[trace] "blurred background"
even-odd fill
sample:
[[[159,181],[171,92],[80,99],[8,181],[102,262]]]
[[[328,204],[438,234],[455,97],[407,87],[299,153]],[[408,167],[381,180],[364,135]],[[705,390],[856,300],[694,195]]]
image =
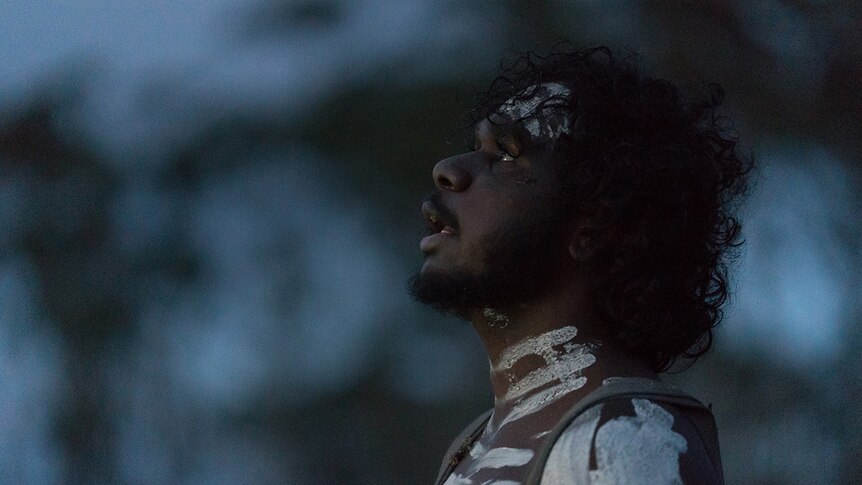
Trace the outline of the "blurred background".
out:
[[[860,303],[860,168],[862,164],[862,3],[836,0],[699,1],[237,0],[4,0],[0,5],[0,482],[27,484],[82,483],[181,484],[430,484],[449,440],[491,402],[486,359],[468,324],[446,319],[410,301],[404,290],[406,278],[420,265],[418,200],[433,188],[429,174],[434,162],[463,148],[448,142],[475,94],[493,79],[503,50],[542,47],[563,36],[579,46],[604,44],[641,53],[646,71],[688,87],[718,80],[728,92],[726,112],[761,165],[757,189],[743,210],[747,242],[734,277],[736,291],[713,353],[685,373],[669,377],[714,406],[729,484],[852,484],[862,476],[862,307]]]

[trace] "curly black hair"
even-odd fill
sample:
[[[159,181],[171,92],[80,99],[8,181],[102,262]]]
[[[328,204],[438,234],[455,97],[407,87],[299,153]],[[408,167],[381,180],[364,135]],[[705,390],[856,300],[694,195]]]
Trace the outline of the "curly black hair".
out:
[[[737,154],[737,135],[729,119],[716,114],[725,94],[718,84],[708,84],[687,100],[676,86],[665,80],[648,77],[639,70],[636,56],[618,57],[607,46],[574,51],[568,43],[560,43],[546,54],[516,53],[487,91],[479,95],[471,116],[471,125],[496,113],[508,100],[529,98],[540,83],[558,83],[568,88],[573,95],[537,107],[525,117],[544,117],[551,108],[556,116],[566,116],[568,129],[550,143],[561,161],[559,171],[565,193],[563,198],[578,218],[584,243],[578,255],[591,275],[593,301],[599,315],[607,324],[606,335],[658,372],[669,370],[681,357],[693,361],[712,347],[713,330],[723,317],[721,308],[728,298],[728,267],[741,243],[741,225],[734,215],[749,186],[754,157]]]

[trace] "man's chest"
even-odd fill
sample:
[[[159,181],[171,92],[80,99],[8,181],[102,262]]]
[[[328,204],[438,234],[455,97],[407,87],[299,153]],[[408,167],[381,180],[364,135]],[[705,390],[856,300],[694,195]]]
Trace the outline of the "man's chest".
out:
[[[482,485],[487,484],[510,485],[523,482],[529,472],[534,459],[539,451],[542,439],[523,439],[523,437],[483,435],[470,449],[463,457],[445,483],[445,485]]]

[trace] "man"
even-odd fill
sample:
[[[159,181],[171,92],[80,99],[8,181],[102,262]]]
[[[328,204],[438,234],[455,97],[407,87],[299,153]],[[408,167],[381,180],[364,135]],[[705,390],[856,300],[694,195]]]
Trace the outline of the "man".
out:
[[[730,250],[738,245],[740,226],[732,215],[736,200],[745,192],[751,164],[735,154],[735,137],[714,113],[722,98],[720,87],[711,85],[704,96],[687,102],[672,84],[642,75],[633,60],[616,58],[606,47],[572,52],[556,48],[549,56],[523,55],[481,96],[473,112],[471,151],[437,162],[432,175],[438,191],[421,206],[430,231],[419,243],[425,258],[420,271],[409,283],[415,299],[472,322],[488,353],[495,399],[492,414],[467,428],[448,454],[438,483],[455,484],[637,484],[722,483],[721,466],[711,413],[697,401],[658,380],[658,375],[681,358],[696,358],[708,350],[727,295],[726,264]]]

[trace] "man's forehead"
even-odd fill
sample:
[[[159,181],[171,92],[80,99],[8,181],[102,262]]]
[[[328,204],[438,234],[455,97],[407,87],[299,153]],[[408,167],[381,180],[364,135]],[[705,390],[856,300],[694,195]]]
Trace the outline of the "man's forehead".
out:
[[[548,82],[531,86],[504,102],[492,117],[499,117],[504,124],[521,123],[530,136],[532,142],[550,141],[569,131],[569,120],[565,109],[561,109],[567,106],[572,96],[571,90],[562,84],[554,82]]]

